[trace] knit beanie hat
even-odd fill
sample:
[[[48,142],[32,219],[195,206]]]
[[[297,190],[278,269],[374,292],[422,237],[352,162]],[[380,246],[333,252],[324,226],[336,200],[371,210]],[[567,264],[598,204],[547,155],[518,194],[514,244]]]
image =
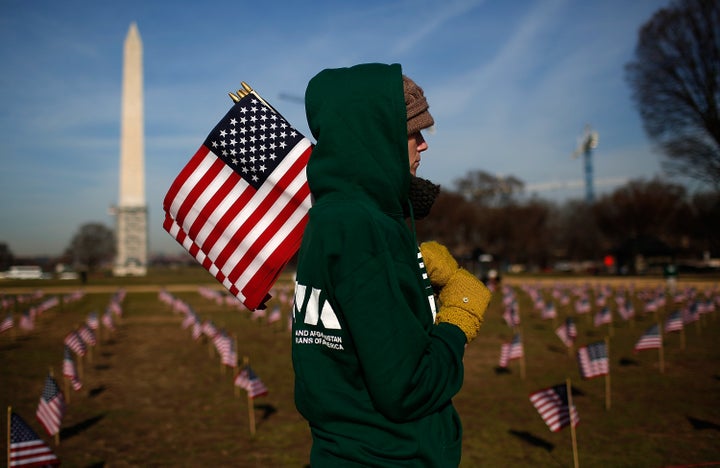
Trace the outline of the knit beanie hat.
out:
[[[434,120],[428,110],[429,106],[422,90],[414,81],[403,74],[403,84],[407,115],[407,129],[408,135],[412,134],[434,125]]]

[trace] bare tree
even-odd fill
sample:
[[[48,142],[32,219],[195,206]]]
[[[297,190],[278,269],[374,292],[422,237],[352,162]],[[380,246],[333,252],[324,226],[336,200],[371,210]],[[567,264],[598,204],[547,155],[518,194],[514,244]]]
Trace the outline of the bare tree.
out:
[[[478,207],[465,199],[462,195],[448,191],[441,191],[428,217],[416,222],[418,240],[435,240],[444,244],[456,255],[464,255],[482,244],[481,236],[484,232],[478,218]]]
[[[90,272],[96,269],[104,262],[112,260],[115,254],[115,240],[113,231],[102,224],[98,223],[88,223],[81,226],[72,239],[70,245],[67,249],[66,254],[81,269],[85,269]]]
[[[14,261],[14,256],[12,252],[6,243],[0,243],[0,271],[4,271],[8,269],[12,265]]]
[[[716,0],[674,0],[669,7],[661,9],[640,29],[634,60],[626,65],[627,79],[633,91],[633,96],[649,136],[667,157],[663,164],[668,173],[681,174],[720,188],[720,3]]]
[[[582,200],[569,200],[555,209],[553,213],[553,229],[554,237],[547,240],[556,252],[558,257],[573,261],[596,260],[607,250],[608,246],[603,242],[604,237],[598,230],[593,212],[593,206]]]
[[[595,204],[594,211],[597,224],[599,229],[616,240],[648,235],[667,238],[675,223],[674,217],[681,210],[686,193],[683,186],[658,179],[651,180],[632,180],[627,184],[618,188],[611,193],[600,198]]]
[[[480,170],[468,172],[465,176],[456,180],[455,183],[457,191],[469,200],[486,205],[503,205],[511,202],[516,194],[521,193],[524,187],[524,183],[519,179],[513,176],[495,176],[487,172]]]
[[[700,253],[715,256],[720,255],[720,237],[718,234],[720,231],[720,192],[709,192],[697,193],[692,196],[690,203],[690,209],[691,215],[684,221],[685,227],[688,232],[693,245]]]

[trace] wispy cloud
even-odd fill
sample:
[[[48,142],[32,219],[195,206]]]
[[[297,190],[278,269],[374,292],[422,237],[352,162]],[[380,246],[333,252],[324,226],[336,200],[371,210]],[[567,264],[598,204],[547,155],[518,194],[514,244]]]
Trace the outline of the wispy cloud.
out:
[[[442,33],[441,29],[451,20],[467,13],[476,8],[485,2],[485,0],[465,0],[449,2],[433,2],[419,7],[417,2],[410,0],[406,6],[406,11],[410,11],[417,12],[410,25],[410,32],[404,35],[391,49],[393,55],[401,55],[413,49],[420,43],[428,37],[438,32]]]

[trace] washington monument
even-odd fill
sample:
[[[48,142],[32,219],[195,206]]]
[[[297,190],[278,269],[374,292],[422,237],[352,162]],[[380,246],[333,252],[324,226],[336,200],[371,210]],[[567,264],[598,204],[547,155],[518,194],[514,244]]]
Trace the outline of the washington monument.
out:
[[[143,67],[142,44],[137,25],[133,22],[130,26],[124,45],[123,79],[122,87],[120,151],[119,194],[118,204],[114,211],[116,215],[117,254],[113,270],[114,276],[146,275],[147,269],[148,246],[147,207],[145,197],[144,153]]]

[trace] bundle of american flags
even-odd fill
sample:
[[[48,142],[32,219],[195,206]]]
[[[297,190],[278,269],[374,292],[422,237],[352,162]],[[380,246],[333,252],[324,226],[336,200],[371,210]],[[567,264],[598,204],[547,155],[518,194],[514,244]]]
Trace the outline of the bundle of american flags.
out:
[[[250,310],[263,307],[272,286],[283,268],[299,248],[311,203],[311,198],[305,171],[312,147],[310,141],[294,128],[244,82],[243,87],[234,98],[237,102],[212,130],[199,149],[173,182],[164,200],[165,221],[163,227],[174,238],[207,270]]]

